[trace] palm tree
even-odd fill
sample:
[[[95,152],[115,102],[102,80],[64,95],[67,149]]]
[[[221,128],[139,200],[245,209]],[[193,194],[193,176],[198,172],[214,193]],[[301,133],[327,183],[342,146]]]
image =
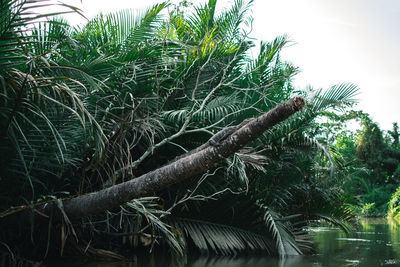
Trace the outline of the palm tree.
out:
[[[32,25],[27,1],[5,1],[1,9],[0,78],[2,82],[1,113],[1,146],[8,156],[0,160],[5,179],[0,180],[3,198],[1,209],[22,204],[25,198],[32,203],[44,199],[59,199],[65,191],[74,196],[103,189],[148,173],[206,142],[216,132],[227,126],[238,124],[246,118],[259,116],[297,93],[290,82],[299,69],[280,59],[279,54],[288,42],[286,35],[260,44],[260,53],[256,59],[249,58],[248,52],[254,45],[243,25],[250,22],[249,9],[252,2],[235,1],[232,7],[217,14],[217,0],[211,0],[187,14],[178,11],[170,13],[167,20],[161,15],[167,3],[156,5],[141,14],[128,10],[97,16],[81,28],[71,28],[63,19],[55,18]],[[322,165],[330,162],[329,153],[312,133],[316,118],[323,110],[343,106],[351,102],[356,89],[353,85],[341,84],[314,96],[302,113],[264,133],[260,139],[243,148],[218,167],[185,183],[169,187],[152,198],[139,198],[111,207],[107,213],[85,218],[83,224],[96,225],[90,228],[74,226],[82,239],[101,233],[113,236],[122,234],[122,243],[126,243],[126,236],[134,236],[132,245],[138,245],[138,236],[150,238],[150,244],[161,238],[180,255],[191,242],[200,249],[229,255],[248,250],[262,250],[274,255],[300,254],[309,248],[291,222],[306,223],[319,215],[333,221],[328,215],[334,215],[335,192],[322,194],[320,177],[329,177],[325,169],[312,164],[317,159]],[[305,195],[332,204],[328,214],[306,205],[289,205]],[[224,203],[230,203],[233,216],[224,216]],[[71,223],[65,218],[70,234],[75,233]],[[57,206],[65,216],[62,202],[55,200]],[[254,211],[252,216],[239,216],[247,210]],[[105,224],[95,224],[95,220],[104,220]],[[63,236],[61,244],[65,244],[68,234]],[[214,200],[211,205],[200,200]],[[193,213],[194,209],[202,210],[200,214]]]

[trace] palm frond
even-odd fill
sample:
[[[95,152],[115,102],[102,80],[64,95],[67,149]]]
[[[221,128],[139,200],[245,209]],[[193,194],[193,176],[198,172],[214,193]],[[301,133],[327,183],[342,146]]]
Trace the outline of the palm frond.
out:
[[[216,224],[211,222],[182,219],[176,219],[168,221],[172,226],[179,230],[181,234],[185,236],[187,240],[192,240],[195,247],[204,253],[211,251],[216,254],[225,255],[234,255],[248,251],[254,252],[261,251],[271,255],[274,253],[273,246],[270,239],[260,234],[255,233],[226,225]]]
[[[260,51],[258,57],[250,62],[248,65],[248,71],[251,72],[252,80],[260,79],[264,76],[268,75],[270,73],[273,61],[277,59],[278,56],[281,51],[289,42],[288,37],[285,35],[276,37],[273,41],[269,42],[261,42],[260,47]]]
[[[208,35],[212,35],[216,28],[215,23],[215,13],[217,0],[209,0],[208,3],[198,7],[196,6],[194,9],[194,13],[188,16],[187,22],[192,30],[196,39],[196,40],[200,40],[204,39]]]
[[[295,255],[303,255],[295,239],[291,230],[289,230],[288,226],[283,223],[285,219],[280,216],[276,213],[271,210],[267,210],[265,213],[264,219],[267,226],[271,232],[273,236],[280,256],[283,257]]]
[[[329,162],[330,167],[329,168],[330,177],[332,178],[335,170],[335,163],[332,158],[329,149],[324,145],[316,138],[311,137],[305,133],[304,133],[297,135],[297,140],[293,143],[300,146],[311,146],[316,148],[320,151],[321,151],[323,155]]]
[[[52,60],[51,56],[55,56],[54,52],[59,44],[60,44],[60,40],[64,40],[68,39],[71,32],[71,27],[66,20],[60,17],[55,17],[48,20],[44,22],[39,22],[33,25],[32,33],[30,37],[30,42],[28,46],[30,49],[31,53],[37,56],[41,56],[43,60]],[[46,64],[50,65],[49,63]]]
[[[343,108],[352,104],[356,101],[354,98],[358,93],[359,89],[356,84],[346,83],[342,83],[333,86],[324,92],[322,90],[318,90],[315,94],[311,99],[310,104],[311,108],[316,112],[318,112],[332,108],[335,109],[339,108]]]
[[[218,29],[220,38],[238,38],[238,34],[241,29],[241,25],[244,23],[247,24],[251,24],[251,16],[246,17],[253,2],[254,1],[248,1],[246,4],[244,0],[235,0],[231,8],[222,12],[216,19],[216,23],[219,27]]]
[[[211,100],[205,105],[203,110],[197,113],[192,117],[192,121],[208,124],[219,121],[228,115],[239,111],[241,102],[237,95],[233,94],[229,96],[218,96]],[[190,113],[189,107],[183,108],[185,109],[177,110],[166,111],[161,115],[168,122],[173,122],[174,124],[178,124],[183,122]]]
[[[44,18],[57,16],[62,14],[80,11],[75,7],[59,3],[55,3],[50,0],[32,0],[28,1],[20,0],[5,0],[0,3],[1,14],[0,21],[0,69],[19,66],[28,60],[29,56],[33,55],[33,52],[28,50],[27,46],[33,43],[32,42],[31,37],[38,34],[32,29],[33,23],[38,22]],[[57,12],[51,13],[41,12],[43,9],[53,5],[57,5],[64,8]]]
[[[353,213],[350,208],[344,208],[344,213],[339,216],[338,218],[337,214],[335,215],[330,215],[316,214],[316,217],[332,225],[340,228],[343,232],[347,234],[351,233],[354,229],[354,219],[355,217]]]
[[[137,43],[154,37],[154,33],[156,33],[155,29],[157,29],[161,20],[159,13],[167,6],[166,2],[163,3],[157,4],[145,11],[145,15],[137,20],[130,28],[129,35],[125,38],[125,42],[133,43]],[[126,29],[129,29],[129,25],[126,25]]]

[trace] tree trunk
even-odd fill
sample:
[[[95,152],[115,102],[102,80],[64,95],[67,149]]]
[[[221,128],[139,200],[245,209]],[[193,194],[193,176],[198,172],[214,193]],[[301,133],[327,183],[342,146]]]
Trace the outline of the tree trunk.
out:
[[[304,99],[300,96],[296,96],[262,115],[249,121],[246,125],[234,132],[217,147],[209,146],[203,149],[141,176],[99,191],[69,199],[63,201],[63,206],[65,214],[71,219],[75,219],[99,213],[111,209],[136,198],[153,195],[156,192],[195,175],[202,173],[211,168],[221,161],[260,136],[263,132],[282,121],[301,109],[305,103]],[[56,203],[47,203],[34,208],[40,213],[49,215],[54,207]]]

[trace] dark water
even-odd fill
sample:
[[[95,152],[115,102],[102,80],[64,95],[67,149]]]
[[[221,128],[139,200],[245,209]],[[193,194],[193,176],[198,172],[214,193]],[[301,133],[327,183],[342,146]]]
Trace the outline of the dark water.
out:
[[[280,267],[339,266],[360,266],[364,267],[389,266],[400,266],[400,225],[385,219],[363,219],[361,222],[361,227],[351,235],[347,236],[336,228],[325,227],[321,227],[310,229],[314,236],[313,239],[317,244],[317,254],[312,256],[298,256],[285,259],[272,259],[268,257],[255,256],[243,257],[227,257],[203,256],[192,259],[188,259],[185,264],[172,263],[168,260],[155,257],[147,257],[143,258],[137,257],[134,261],[121,263],[102,262],[68,263],[53,265],[60,267],[64,266],[99,267],[138,267],[147,266],[154,267],[173,266],[208,267],[247,267],[276,266]]]

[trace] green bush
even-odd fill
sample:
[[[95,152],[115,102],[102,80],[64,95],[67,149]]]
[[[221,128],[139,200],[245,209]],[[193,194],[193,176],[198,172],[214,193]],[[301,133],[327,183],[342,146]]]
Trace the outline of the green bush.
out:
[[[360,211],[362,215],[366,216],[370,216],[376,213],[375,204],[376,203],[366,203],[361,207]]]
[[[398,187],[395,193],[394,192],[389,202],[388,213],[387,211],[387,216],[391,218],[400,219],[400,187]]]
[[[368,193],[366,194],[362,197],[363,203],[375,203],[375,209],[377,214],[385,214],[387,211],[387,206],[392,196],[392,192],[396,191],[395,190],[395,185],[391,184],[386,184],[386,185],[375,187]]]

